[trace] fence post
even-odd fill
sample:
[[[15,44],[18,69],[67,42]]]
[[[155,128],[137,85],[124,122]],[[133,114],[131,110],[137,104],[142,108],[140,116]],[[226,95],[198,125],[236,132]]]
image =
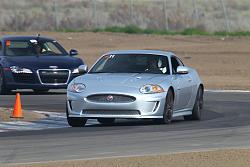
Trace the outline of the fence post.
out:
[[[167,0],[163,0],[163,7],[164,17],[164,21],[165,25],[163,26],[165,26],[165,30],[169,31],[167,30],[169,30],[168,20],[167,7]]]
[[[227,9],[226,8],[223,0],[220,0],[221,6],[222,6],[225,19],[226,31],[229,32],[230,32],[230,26],[228,16]]]
[[[130,11],[130,24],[133,25],[134,21],[133,22],[134,10],[133,12],[134,8],[133,10],[134,0],[130,0],[130,9],[129,7]]]
[[[194,16],[197,21],[199,19],[198,10],[196,4],[196,0],[192,0],[194,12]]]
[[[96,11],[97,13],[96,4],[96,0],[93,0],[93,18],[94,28],[97,28],[97,16]]]
[[[15,24],[13,28],[14,28],[15,32],[19,31],[18,30],[18,21],[17,16],[19,13],[18,12],[18,8],[15,2],[14,4],[13,2],[14,6],[14,12],[15,10],[14,14],[15,12],[15,16],[14,20]],[[19,12],[20,12],[20,11],[19,10]]]
[[[55,29],[58,30],[58,13],[57,4],[56,0],[54,0],[53,3],[54,19],[55,19]]]

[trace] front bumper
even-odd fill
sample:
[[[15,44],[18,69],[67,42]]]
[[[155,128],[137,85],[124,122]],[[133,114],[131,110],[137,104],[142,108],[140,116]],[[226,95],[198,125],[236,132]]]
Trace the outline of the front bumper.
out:
[[[135,97],[135,101],[131,102],[124,103],[114,102],[97,102],[89,101],[87,97],[90,95],[81,96],[83,95],[75,93],[68,92],[67,101],[67,108],[68,116],[71,117],[97,118],[142,118],[140,119],[147,118],[163,118],[163,109],[164,111],[166,93],[152,94],[128,94],[122,93],[122,95],[131,96]],[[121,95],[120,91],[119,93],[112,92],[112,94],[117,94]],[[102,94],[107,94],[106,92]]]
[[[5,74],[5,84],[7,88],[11,90],[20,89],[66,89],[69,82],[79,75],[77,74],[73,74],[68,70],[69,72],[68,77],[65,83],[52,83],[46,84],[42,82],[40,76],[39,77],[38,73],[33,72],[32,74],[15,74],[10,71],[6,71]],[[52,80],[53,82],[53,77],[50,77]]]
[[[67,84],[59,85],[45,85],[38,83],[31,83],[33,84],[25,83],[21,83],[11,82],[13,83],[8,83],[6,84],[7,88],[11,90],[20,89],[65,89],[67,88]]]

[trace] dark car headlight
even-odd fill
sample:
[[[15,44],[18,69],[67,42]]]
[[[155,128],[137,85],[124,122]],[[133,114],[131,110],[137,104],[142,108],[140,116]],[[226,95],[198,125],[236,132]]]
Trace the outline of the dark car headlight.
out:
[[[16,66],[11,66],[10,68],[13,73],[18,73],[16,74],[21,73],[27,73],[29,74],[34,73],[29,69]]]

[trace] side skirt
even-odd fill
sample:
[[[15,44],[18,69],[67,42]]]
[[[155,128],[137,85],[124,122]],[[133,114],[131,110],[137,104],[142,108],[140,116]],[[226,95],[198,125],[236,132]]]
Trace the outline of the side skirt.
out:
[[[173,117],[182,116],[188,115],[192,115],[192,109],[184,109],[175,111],[174,110]]]

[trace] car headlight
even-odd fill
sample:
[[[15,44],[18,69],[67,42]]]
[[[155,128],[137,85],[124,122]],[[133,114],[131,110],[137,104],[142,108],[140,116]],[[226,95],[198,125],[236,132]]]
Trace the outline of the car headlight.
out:
[[[144,94],[151,94],[164,92],[164,90],[161,86],[152,84],[149,84],[145,85],[140,88],[140,92]]]
[[[75,93],[80,93],[84,91],[86,87],[84,84],[78,83],[72,83],[74,84],[70,84],[68,87],[68,91]]]
[[[79,71],[77,67],[76,69],[72,70],[72,73],[75,74],[79,73]]]
[[[11,66],[10,68],[13,73],[29,73],[29,74],[33,73],[30,69],[18,67],[19,66]]]

